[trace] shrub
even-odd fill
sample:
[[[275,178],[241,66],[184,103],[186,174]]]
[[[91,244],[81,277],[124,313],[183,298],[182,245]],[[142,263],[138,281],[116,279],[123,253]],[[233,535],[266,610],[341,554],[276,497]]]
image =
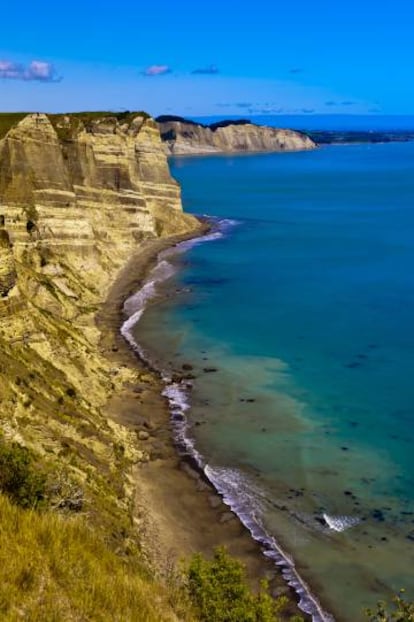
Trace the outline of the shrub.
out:
[[[202,622],[262,622],[275,622],[279,620],[278,614],[286,605],[288,601],[283,597],[276,600],[270,596],[266,582],[262,583],[258,595],[254,594],[247,585],[245,570],[242,564],[237,560],[229,556],[225,549],[221,547],[215,550],[213,558],[210,562],[197,553],[192,559],[187,572],[188,588],[191,600],[195,607],[198,619]]]
[[[28,449],[22,446],[17,443],[7,444],[0,438],[0,491],[7,495],[14,503],[24,508],[31,508],[36,507],[44,501],[46,488],[46,476],[36,471],[32,454]]]
[[[395,596],[392,604],[390,608],[386,602],[380,601],[377,605],[375,610],[368,609],[366,612],[367,618],[372,622],[414,622],[414,603],[406,601],[403,596],[404,590],[401,590],[400,595]]]

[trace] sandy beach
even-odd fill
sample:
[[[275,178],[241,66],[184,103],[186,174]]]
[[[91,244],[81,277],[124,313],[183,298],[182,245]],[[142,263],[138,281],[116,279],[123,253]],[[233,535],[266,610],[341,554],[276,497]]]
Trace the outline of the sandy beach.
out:
[[[168,575],[173,564],[198,552],[210,556],[215,546],[226,546],[229,552],[245,564],[251,584],[257,586],[263,577],[269,580],[272,593],[276,596],[284,594],[290,597],[292,603],[287,612],[288,616],[296,613],[306,617],[296,606],[296,594],[286,583],[271,561],[265,558],[258,543],[252,539],[249,532],[223,502],[212,486],[194,466],[179,456],[174,446],[167,400],[161,395],[163,384],[156,372],[143,363],[127,344],[119,331],[124,320],[123,309],[124,300],[137,291],[151,268],[155,265],[159,252],[184,240],[201,235],[208,230],[208,225],[202,225],[199,231],[189,235],[148,242],[142,246],[120,273],[111,288],[108,297],[97,317],[97,324],[101,331],[101,350],[116,367],[127,367],[140,370],[141,382],[126,384],[122,393],[112,397],[107,406],[107,414],[116,421],[136,431],[150,458],[146,463],[137,465],[134,471],[134,484],[136,488],[135,520],[141,534],[143,551],[151,564],[161,574]]]

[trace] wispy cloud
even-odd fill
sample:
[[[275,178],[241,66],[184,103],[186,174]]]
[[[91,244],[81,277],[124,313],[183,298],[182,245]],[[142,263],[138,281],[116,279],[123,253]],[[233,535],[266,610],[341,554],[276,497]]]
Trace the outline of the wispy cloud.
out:
[[[245,102],[217,103],[216,106],[220,108],[236,108],[246,110],[250,114],[263,115],[280,114],[286,110],[278,104],[274,102],[255,102]]]
[[[167,65],[152,65],[147,67],[143,72],[142,70],[142,75],[149,77],[153,77],[165,75],[171,73],[172,71],[171,67]]]
[[[330,100],[325,102],[325,106],[332,107],[341,106],[345,106],[347,107],[357,105],[357,102],[349,100],[343,101],[338,101]]]
[[[252,108],[248,110],[249,113],[253,115],[276,115],[285,112],[284,108],[278,107],[273,108],[271,107],[267,107],[265,108]]]
[[[303,73],[303,68],[297,67],[292,67],[294,68],[290,68],[289,71],[290,74],[296,74]]]
[[[213,75],[220,73],[219,72],[219,70],[217,66],[213,64],[210,65],[205,67],[195,69],[190,73],[194,74]]]
[[[7,60],[0,60],[0,78],[7,79],[28,81],[51,82],[60,82],[63,78],[59,76],[53,64],[44,61],[34,60],[28,65]]]

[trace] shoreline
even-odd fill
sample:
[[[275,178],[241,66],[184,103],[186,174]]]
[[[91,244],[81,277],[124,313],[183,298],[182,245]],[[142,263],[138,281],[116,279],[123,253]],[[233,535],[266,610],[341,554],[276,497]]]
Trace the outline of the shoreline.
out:
[[[220,156],[224,157],[239,156],[271,155],[280,154],[303,153],[312,152],[320,148],[321,145],[317,144],[315,147],[299,149],[269,150],[245,151],[246,150],[228,151],[197,151],[185,153],[181,152],[181,153],[168,152],[167,155],[168,160],[173,159],[178,159],[190,157],[197,157]]]
[[[300,615],[307,621],[312,618],[299,607],[300,595],[287,581],[270,556],[265,555],[266,547],[254,538],[248,528],[224,501],[195,458],[181,455],[173,436],[173,427],[168,401],[165,395],[165,384],[157,370],[153,369],[126,340],[120,332],[125,319],[123,302],[137,292],[151,270],[157,263],[159,254],[164,250],[176,247],[179,243],[208,235],[211,225],[202,222],[200,229],[187,234],[148,242],[135,253],[111,286],[106,300],[97,316],[97,324],[101,332],[101,349],[105,356],[122,367],[131,367],[143,375],[143,382],[126,386],[122,394],[110,399],[106,410],[109,417],[135,431],[148,450],[148,461],[134,468],[134,483],[137,493],[134,521],[140,533],[144,555],[161,576],[167,579],[174,564],[198,551],[208,557],[216,546],[224,546],[245,565],[250,583],[257,588],[263,577],[269,581],[271,593],[276,597],[282,595],[289,596],[287,616]]]

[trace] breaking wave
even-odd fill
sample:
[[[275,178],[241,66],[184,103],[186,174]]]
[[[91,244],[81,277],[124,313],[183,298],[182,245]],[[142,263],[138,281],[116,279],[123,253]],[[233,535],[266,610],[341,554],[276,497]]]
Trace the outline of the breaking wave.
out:
[[[331,530],[338,532],[342,532],[350,528],[355,526],[361,522],[361,519],[357,517],[349,516],[344,515],[334,516],[324,513],[323,517],[326,523]]]
[[[334,622],[333,616],[325,611],[296,570],[293,560],[281,547],[274,537],[267,532],[261,520],[261,510],[265,501],[264,493],[247,476],[236,469],[216,467],[206,464],[190,435],[186,413],[191,408],[190,397],[191,381],[185,380],[175,383],[167,370],[157,369],[166,384],[162,394],[167,398],[171,415],[174,437],[178,452],[183,456],[189,456],[222,497],[224,501],[237,516],[253,537],[263,548],[263,554],[277,565],[285,580],[295,591],[299,598],[299,608],[312,617],[313,622]],[[142,359],[153,367],[152,362],[134,338],[132,329],[139,321],[148,303],[157,293],[156,285],[167,280],[173,276],[177,269],[168,261],[168,257],[188,250],[199,244],[223,238],[230,229],[239,224],[238,220],[217,220],[211,233],[201,237],[179,243],[175,247],[164,250],[158,255],[158,263],[150,272],[140,290],[124,302],[124,311],[127,318],[121,328],[121,333],[127,342]],[[335,531],[341,531],[356,524],[357,519],[339,516],[335,517],[325,514],[324,518],[328,526]]]

